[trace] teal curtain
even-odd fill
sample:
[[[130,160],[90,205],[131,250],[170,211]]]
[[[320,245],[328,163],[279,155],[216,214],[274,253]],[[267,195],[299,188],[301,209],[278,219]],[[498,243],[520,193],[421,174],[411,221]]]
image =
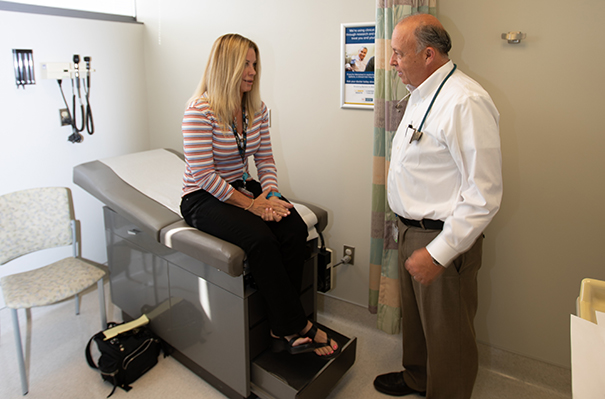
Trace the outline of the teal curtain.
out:
[[[389,166],[392,139],[402,118],[406,103],[402,102],[397,110],[395,106],[407,93],[396,72],[389,64],[392,52],[391,45],[391,36],[396,23],[406,16],[418,13],[436,14],[436,0],[376,0],[375,74],[374,121],[374,132],[371,225],[369,308],[370,312],[377,313],[377,328],[391,334],[400,333],[401,324],[400,293],[398,276],[397,247],[394,237],[395,216],[389,207],[386,192],[386,177]]]

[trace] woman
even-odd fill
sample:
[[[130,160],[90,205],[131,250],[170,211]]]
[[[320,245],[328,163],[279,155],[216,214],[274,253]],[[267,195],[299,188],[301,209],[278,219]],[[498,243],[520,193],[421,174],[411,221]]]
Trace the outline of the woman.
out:
[[[268,127],[268,109],[260,99],[259,85],[260,73],[259,50],[255,43],[237,34],[228,34],[216,39],[204,75],[185,112],[182,126],[186,164],[181,211],[185,220],[189,225],[241,247],[246,253],[250,271],[266,303],[275,350],[286,350],[293,354],[315,351],[318,356],[333,357],[340,352],[340,345],[306,319],[299,297],[306,246],[307,226],[291,204],[280,196],[277,184],[277,174],[272,152]],[[260,181],[255,181],[248,173],[248,156],[253,156]]]

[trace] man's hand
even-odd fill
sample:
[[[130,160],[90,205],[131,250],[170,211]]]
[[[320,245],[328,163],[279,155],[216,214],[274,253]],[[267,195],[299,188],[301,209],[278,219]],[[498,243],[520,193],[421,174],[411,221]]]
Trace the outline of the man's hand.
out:
[[[406,269],[414,279],[423,285],[428,286],[439,276],[445,271],[445,267],[434,264],[431,256],[426,248],[422,248],[413,252],[411,256],[406,260],[404,265]]]

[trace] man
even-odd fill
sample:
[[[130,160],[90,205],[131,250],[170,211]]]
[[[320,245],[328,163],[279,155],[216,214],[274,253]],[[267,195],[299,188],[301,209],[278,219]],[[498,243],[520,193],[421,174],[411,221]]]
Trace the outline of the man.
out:
[[[350,63],[346,64],[345,66],[347,70],[352,71],[361,71],[361,72],[365,71],[367,61],[364,61],[368,51],[366,47],[361,47],[359,50],[358,55],[357,55],[351,59]]]
[[[393,141],[388,180],[388,198],[390,207],[398,216],[398,239],[402,309],[403,371],[381,375],[375,379],[374,386],[380,392],[396,396],[419,393],[433,399],[467,399],[471,397],[478,369],[478,356],[473,323],[477,307],[477,274],[481,264],[483,232],[499,208],[502,194],[501,159],[499,133],[499,114],[487,92],[476,82],[457,69],[447,56],[451,46],[450,37],[437,19],[431,15],[419,14],[404,19],[395,28],[391,41],[393,52],[390,63],[411,92],[404,115]]]

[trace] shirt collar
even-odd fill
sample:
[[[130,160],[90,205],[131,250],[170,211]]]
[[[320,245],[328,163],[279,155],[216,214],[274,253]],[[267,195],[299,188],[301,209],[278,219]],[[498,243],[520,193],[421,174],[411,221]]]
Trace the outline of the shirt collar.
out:
[[[420,99],[424,99],[432,95],[438,88],[441,83],[452,69],[453,67],[453,61],[449,60],[448,62],[438,69],[416,88],[410,85],[407,85],[408,90],[412,93],[412,96],[418,98],[417,96],[420,96]]]

